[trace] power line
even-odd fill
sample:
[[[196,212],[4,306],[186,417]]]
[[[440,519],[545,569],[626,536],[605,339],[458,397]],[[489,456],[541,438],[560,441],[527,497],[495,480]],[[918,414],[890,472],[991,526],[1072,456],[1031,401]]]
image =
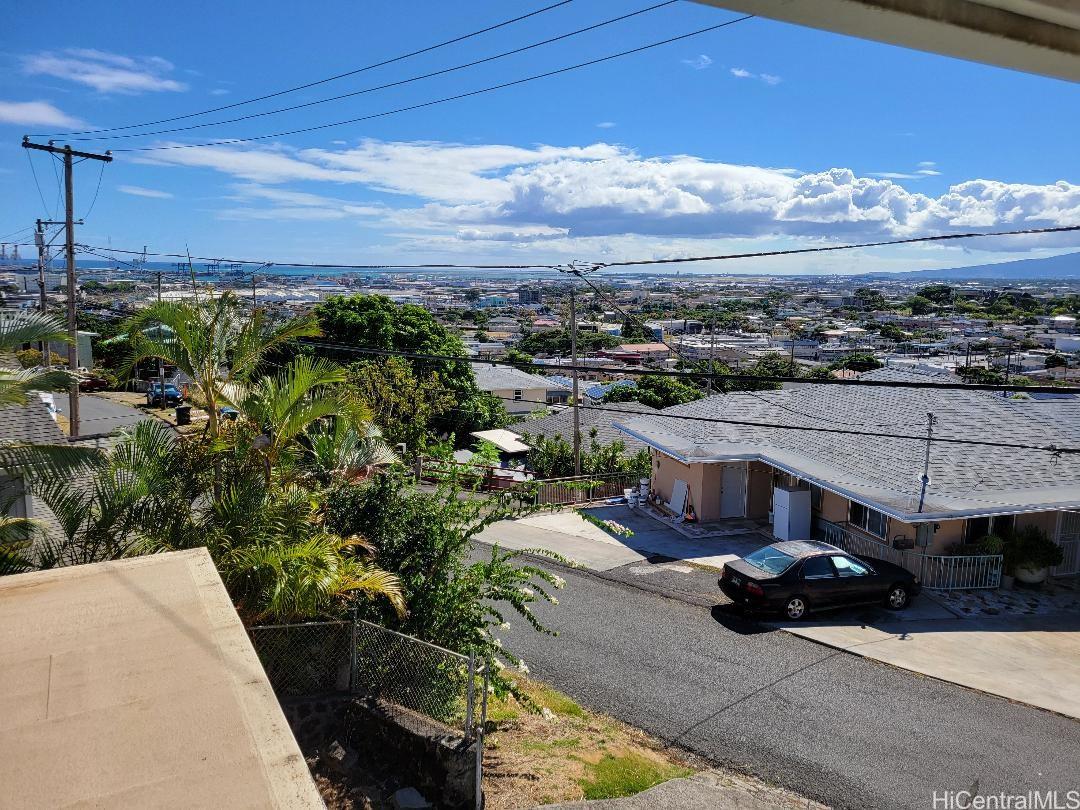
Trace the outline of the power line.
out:
[[[192,144],[177,144],[147,147],[135,147],[113,150],[117,152],[163,151],[245,143],[311,132],[380,118],[475,96],[561,74],[642,52],[723,28],[753,18],[753,15],[746,15],[722,23],[670,38],[583,62],[479,89],[360,117],[270,134]]]
[[[603,369],[621,374],[659,376],[700,380],[705,379],[817,385],[975,391],[1023,391],[1035,393],[1080,394],[1080,387],[1034,386],[1007,386],[999,384],[971,383],[944,383],[932,382],[826,378],[816,379],[774,375],[759,375],[713,372],[693,372],[627,367]],[[374,347],[362,347],[326,342],[302,340],[299,345],[310,346],[376,356],[393,356],[425,361],[454,362],[520,368],[518,364],[504,360],[463,356],[429,354],[385,349]],[[585,365],[554,364],[544,369],[596,372],[598,368]]]
[[[36,135],[33,137],[59,137],[94,134],[157,125],[222,111],[277,97],[331,82],[398,62],[454,44],[519,22],[569,4],[572,0],[562,0],[542,8],[430,46],[328,77],[249,99],[205,110],[147,122],[90,130],[55,133],[51,135]]]
[[[663,259],[651,259],[609,262],[601,264],[603,268],[645,265],[670,264],[748,258],[757,258],[866,248],[983,237],[994,237],[1016,235],[1033,235],[1076,231],[1080,231],[1080,225],[981,233],[973,232],[927,236],[836,246],[829,246],[748,253]]]
[[[96,187],[93,198],[89,207],[82,219],[88,219],[96,204],[100,192],[105,164],[106,163],[102,162]]]
[[[794,249],[672,259],[647,259],[634,261],[590,263],[597,269],[628,266],[640,266],[678,262],[709,261],[771,257],[819,251],[837,251],[862,249],[882,246],[948,240],[1048,234],[1080,231],[1080,225],[993,232],[973,232],[915,237],[899,240],[859,243],[847,243],[833,246],[801,249]],[[559,270],[566,265],[546,264],[464,264],[442,263],[416,264],[381,264],[311,263],[194,256],[194,260],[235,264],[252,264],[271,267],[276,266],[313,269],[372,270],[479,269],[534,269]],[[80,250],[95,250],[142,256],[144,251],[97,246],[79,245]],[[187,253],[146,252],[147,257],[187,258]]]
[[[350,264],[302,263],[283,261],[272,261],[200,256],[190,256],[192,260],[233,264],[252,264],[267,268],[277,266],[313,269],[378,270],[409,269],[544,269],[555,270],[557,266],[550,264],[460,264],[440,263],[409,265],[379,264]],[[184,253],[150,252],[86,245],[78,245],[82,251],[103,251],[119,253],[127,255],[145,255],[149,257],[188,259],[189,255]]]
[[[42,191],[30,153],[27,151],[26,153],[33,177],[43,209],[43,214],[48,218],[48,207],[44,197]]]
[[[680,0],[665,0],[660,3],[540,41],[483,58],[446,68],[379,85],[294,105],[250,114],[228,119],[144,132],[71,138],[76,141],[110,140],[148,137],[236,123],[257,118],[288,112],[363,95],[444,75],[491,62],[510,56],[522,53],[585,33],[655,10],[680,2]]]

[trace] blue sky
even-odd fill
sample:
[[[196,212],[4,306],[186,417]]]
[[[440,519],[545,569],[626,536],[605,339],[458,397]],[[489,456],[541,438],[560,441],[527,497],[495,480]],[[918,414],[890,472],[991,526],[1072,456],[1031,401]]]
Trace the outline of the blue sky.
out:
[[[350,125],[241,145],[124,153],[104,169],[98,199],[78,239],[95,244],[276,260],[409,263],[433,261],[530,263],[695,255],[968,230],[1040,227],[1080,223],[1080,89],[1071,84],[754,18],[708,34],[589,68],[468,99]],[[311,14],[285,2],[153,4],[122,1],[68,6],[44,25],[31,14],[17,14],[0,60],[0,235],[24,226],[44,213],[20,136],[126,125],[204,110],[366,65],[539,8],[536,3],[327,3]],[[688,32],[737,16],[713,7],[680,2],[584,35],[435,79],[250,121],[158,136],[79,142],[88,149],[158,146],[265,134],[367,115],[530,75]],[[173,124],[202,123],[353,91],[481,58],[646,7],[650,2],[576,0],[521,23],[380,69],[268,101]],[[1080,237],[1011,239],[726,264],[741,272],[851,272],[942,267],[1038,256],[1080,247]],[[83,215],[95,193],[100,166],[88,162],[77,169],[77,214]],[[56,179],[45,155],[32,156],[50,217],[56,200]]]

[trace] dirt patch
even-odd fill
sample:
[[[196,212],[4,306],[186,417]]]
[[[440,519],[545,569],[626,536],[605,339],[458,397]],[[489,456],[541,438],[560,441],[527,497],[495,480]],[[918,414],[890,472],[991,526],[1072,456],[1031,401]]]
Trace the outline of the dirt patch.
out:
[[[566,696],[535,681],[519,678],[518,683],[539,709],[532,710],[513,699],[490,701],[488,717],[495,729],[487,734],[484,764],[484,787],[487,805],[492,810],[514,810],[557,802],[630,795],[672,778],[690,775],[704,766],[686,753],[669,748],[640,730],[581,707]]]

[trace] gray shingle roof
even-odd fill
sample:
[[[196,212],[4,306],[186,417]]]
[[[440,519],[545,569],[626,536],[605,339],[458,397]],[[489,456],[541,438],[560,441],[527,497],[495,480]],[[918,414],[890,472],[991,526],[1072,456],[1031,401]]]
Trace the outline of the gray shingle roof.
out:
[[[16,405],[0,407],[0,440],[37,444],[64,443],[66,438],[42,401],[34,397],[25,405]]]
[[[629,411],[645,411],[655,413],[661,413],[655,409],[637,402],[603,404],[604,411],[585,407],[580,408],[580,422],[584,446],[590,441],[590,435],[593,428],[597,431],[596,440],[603,444],[608,444],[617,440],[625,443],[627,452],[633,454],[648,446],[615,427],[614,423],[630,417],[620,412]],[[517,422],[509,426],[515,433],[549,437],[560,435],[569,442],[573,438],[573,409],[568,407],[558,410],[540,419],[530,419]]]
[[[1056,456],[1049,451],[933,443],[930,458],[930,481],[923,513],[917,513],[926,446],[927,412],[936,414],[935,437],[996,441],[1039,446],[1080,447],[1080,400],[1013,400],[992,393],[880,387],[804,386],[788,390],[720,395],[664,410],[669,416],[617,419],[617,425],[654,447],[686,461],[757,457],[841,492],[850,493],[898,517],[939,517],[1080,507],[1080,459],[1074,455]],[[794,427],[812,427],[860,431],[868,436],[681,420],[677,416],[711,417]],[[905,435],[913,438],[883,438],[883,433]]]
[[[525,372],[513,367],[505,366],[491,366],[483,364],[475,364],[474,369],[475,378],[478,388],[485,391],[527,389],[546,389],[551,387],[547,379],[538,375]]]

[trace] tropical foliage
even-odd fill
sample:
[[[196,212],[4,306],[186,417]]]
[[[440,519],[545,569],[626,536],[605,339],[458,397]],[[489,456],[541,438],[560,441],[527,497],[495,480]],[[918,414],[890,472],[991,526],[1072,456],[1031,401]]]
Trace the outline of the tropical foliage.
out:
[[[647,450],[643,449],[633,454],[627,453],[625,442],[618,440],[605,444],[597,440],[597,430],[593,428],[582,443],[581,470],[584,475],[605,475],[628,473],[639,477],[648,476],[651,471],[651,458]],[[548,478],[572,476],[575,472],[572,441],[559,434],[552,436],[526,434],[522,438],[529,447],[526,463],[527,468],[535,473],[538,478]]]
[[[456,485],[444,485],[432,492],[419,491],[401,468],[382,473],[364,485],[341,483],[327,497],[327,526],[343,535],[361,531],[378,550],[380,564],[398,574],[409,611],[405,618],[391,613],[383,603],[371,602],[360,605],[369,618],[453,650],[478,652],[495,674],[493,686],[500,696],[515,688],[500,672],[507,664],[527,672],[527,664],[503,644],[500,634],[509,628],[511,613],[539,632],[554,634],[538,621],[531,606],[539,599],[558,604],[551,590],[562,588],[564,581],[542,567],[523,561],[523,552],[508,552],[495,546],[486,554],[476,552],[473,542],[480,532],[499,521],[529,513],[534,507],[522,506],[518,493],[507,491],[483,499],[463,498]]]
[[[126,323],[132,353],[128,363],[129,369],[143,359],[156,358],[175,366],[192,380],[208,413],[208,430],[211,436],[218,435],[219,409],[224,404],[235,404],[227,392],[230,387],[250,383],[260,370],[264,359],[268,353],[299,337],[310,337],[319,334],[315,320],[308,315],[275,324],[261,308],[245,316],[234,294],[226,292],[212,299],[192,302],[158,302],[141,311]]]

